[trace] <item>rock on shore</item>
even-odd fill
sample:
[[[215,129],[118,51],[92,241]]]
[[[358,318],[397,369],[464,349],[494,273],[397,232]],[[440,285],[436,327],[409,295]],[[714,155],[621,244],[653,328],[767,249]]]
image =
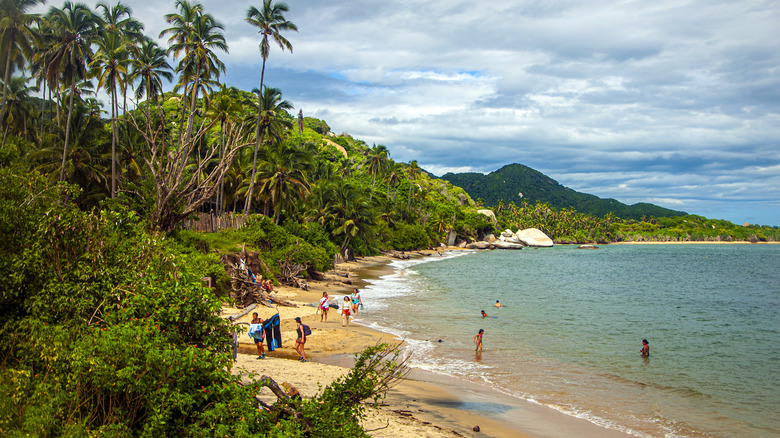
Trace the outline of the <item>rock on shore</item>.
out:
[[[498,238],[492,235],[486,236],[484,241],[471,242],[464,247],[470,249],[511,249],[515,250],[527,247],[553,247],[553,241],[545,234],[541,231],[535,228],[528,228],[530,229],[520,230],[516,233],[508,229],[502,232]]]

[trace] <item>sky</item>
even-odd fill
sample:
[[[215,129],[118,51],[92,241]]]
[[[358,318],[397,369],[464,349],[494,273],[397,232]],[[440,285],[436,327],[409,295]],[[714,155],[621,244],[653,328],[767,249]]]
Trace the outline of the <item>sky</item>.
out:
[[[575,190],[628,203],[646,202],[730,222],[780,226],[780,1],[663,0],[647,1],[553,0],[484,2],[452,0],[289,0],[286,16],[300,31],[284,33],[293,46],[292,54],[273,45],[267,62],[265,84],[282,89],[283,96],[305,115],[325,120],[336,134],[347,133],[372,145],[385,145],[396,162],[416,160],[421,167],[439,176],[447,172],[490,172],[512,163],[526,164]],[[249,5],[261,7],[261,1],[201,0],[206,10],[223,23],[230,52],[220,57],[228,65],[221,82],[246,90],[259,86],[260,67],[259,34],[244,19]],[[125,0],[153,38],[167,26],[162,16],[175,10],[174,1]]]

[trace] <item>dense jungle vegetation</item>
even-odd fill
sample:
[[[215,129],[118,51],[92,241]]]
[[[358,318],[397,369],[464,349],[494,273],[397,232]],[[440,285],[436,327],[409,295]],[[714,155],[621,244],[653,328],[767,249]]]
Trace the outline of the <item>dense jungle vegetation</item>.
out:
[[[356,420],[364,413],[362,401],[380,398],[384,383],[403,369],[384,346],[366,351],[353,372],[312,400],[289,401],[269,410],[258,410],[253,386],[243,386],[230,374],[229,325],[216,316],[222,300],[199,281],[204,275],[225,283],[225,272],[213,250],[231,251],[243,243],[260,252],[273,276],[279,260],[290,257],[317,270],[326,270],[337,253],[350,258],[389,249],[406,250],[437,245],[453,230],[461,241],[476,240],[507,227],[538,227],[558,241],[603,242],[622,240],[778,240],[778,228],[737,226],[694,216],[622,220],[614,215],[594,216],[540,202],[530,205],[498,202],[494,207],[498,221],[494,225],[464,190],[424,172],[415,161],[398,164],[383,145],[370,145],[347,134],[334,135],[325,121],[291,113],[294,105],[260,76],[257,90],[238,90],[219,82],[225,66],[219,57],[228,51],[221,23],[200,4],[179,0],[165,18],[170,26],[157,37],[168,40],[165,48],[144,33],[144,27],[124,4],[101,4],[95,9],[69,1],[42,14],[31,13],[42,0],[0,0],[0,67],[2,74],[0,169],[0,279],[0,436],[37,436],[365,436]],[[283,16],[290,9],[284,3],[265,0],[247,10],[247,31],[258,30],[262,73],[274,47],[292,51],[287,35],[298,28]],[[181,229],[186,220],[206,214],[239,216],[247,221],[243,228],[207,234]],[[95,98],[99,88],[109,96],[109,103]],[[347,387],[354,397],[341,397]]]

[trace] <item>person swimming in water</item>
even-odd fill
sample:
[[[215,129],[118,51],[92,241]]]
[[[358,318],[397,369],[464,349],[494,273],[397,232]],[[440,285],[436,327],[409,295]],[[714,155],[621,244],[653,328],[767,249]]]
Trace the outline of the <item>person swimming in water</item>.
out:
[[[643,339],[642,343],[643,345],[640,351],[642,356],[647,357],[649,357],[649,342],[645,339]]]
[[[488,317],[488,314],[483,310],[481,310],[481,314],[483,318]]]
[[[498,308],[503,307],[505,306],[498,301],[500,300],[496,300],[496,302],[494,306],[494,307]]]

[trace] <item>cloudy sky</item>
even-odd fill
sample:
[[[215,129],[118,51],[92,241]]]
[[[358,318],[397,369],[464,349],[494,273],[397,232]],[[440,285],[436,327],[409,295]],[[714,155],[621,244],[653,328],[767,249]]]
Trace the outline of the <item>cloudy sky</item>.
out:
[[[554,0],[485,2],[452,0],[289,0],[287,17],[300,31],[285,34],[294,46],[293,54],[274,46],[267,65],[266,84],[281,89],[285,97],[306,115],[324,119],[336,133],[347,133],[368,143],[387,145],[393,159],[404,162],[416,159],[421,166],[439,176],[447,172],[489,172],[511,163],[525,164],[576,190],[628,203],[647,202],[712,218],[780,226],[780,1],[663,0],[647,1]],[[243,21],[249,5],[260,6],[260,1],[202,0],[204,8],[224,24],[231,53],[223,57],[227,67],[224,83],[247,90],[259,85],[260,60],[256,30]],[[174,1],[125,0],[154,37],[166,26],[161,16],[174,10]]]

